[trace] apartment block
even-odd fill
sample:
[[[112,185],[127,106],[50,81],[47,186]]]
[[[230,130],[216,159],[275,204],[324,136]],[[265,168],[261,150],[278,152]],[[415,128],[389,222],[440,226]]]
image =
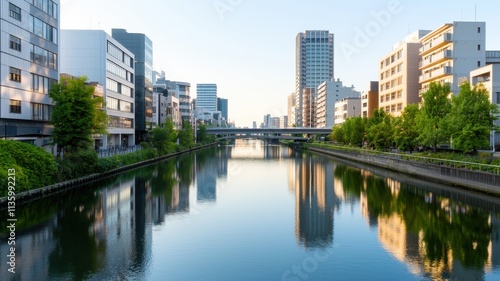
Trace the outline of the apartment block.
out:
[[[62,30],[60,49],[61,72],[76,76],[86,76],[89,80],[104,86],[104,97],[106,104],[106,111],[108,118],[108,135],[102,136],[101,149],[119,146],[128,146],[135,145],[134,110],[134,62],[135,58],[133,53],[127,49],[104,31],[100,30]]]
[[[335,103],[335,110],[334,108],[335,115],[334,125],[340,124],[343,124],[347,119],[353,117],[357,117],[361,115],[361,97],[347,97]]]
[[[316,105],[316,119],[316,127],[321,128],[331,128],[335,123],[335,103],[340,101],[348,97],[358,97],[359,99],[360,93],[354,90],[354,86],[343,86],[343,82],[339,79],[335,80],[331,79],[333,80],[323,82],[319,85],[317,90]]]
[[[50,150],[48,144],[52,129],[49,123],[52,107],[52,101],[48,95],[52,85],[58,82],[59,76],[59,17],[59,0],[28,0],[24,1],[0,1],[0,29],[1,33],[0,56],[0,118],[0,138],[29,142],[39,146],[44,146],[46,150]]]
[[[360,116],[368,118],[373,117],[373,113],[377,108],[378,110],[379,90],[379,82],[377,81],[371,81],[370,83],[369,90],[361,92],[362,111],[362,115]]]
[[[196,92],[197,92],[196,101],[196,107],[199,108],[203,108],[207,110],[214,111],[218,110],[217,109],[217,85],[215,84],[197,84],[196,87],[197,87]]]
[[[478,68],[470,72],[470,82],[472,86],[482,84],[489,94],[489,98],[491,103],[495,104],[500,107],[500,64],[497,63],[493,64],[489,64],[480,68]],[[500,132],[492,131],[490,135],[490,145],[491,149],[496,151],[500,151]],[[498,119],[495,121],[497,126],[500,126],[500,119]],[[497,51],[499,54],[500,56],[500,52]],[[500,116],[496,117],[500,118]]]
[[[411,34],[402,41],[395,44],[392,51],[381,59],[379,65],[379,98],[378,107],[382,110],[395,116],[400,116],[404,108],[409,104],[420,103],[419,88],[420,88],[419,81],[420,72],[419,68],[420,54],[420,48],[422,47],[421,38],[430,32],[425,30],[418,30]]]
[[[486,65],[485,42],[486,33],[485,22],[454,22],[445,24],[429,33],[421,38],[422,47],[419,49],[421,59],[419,83],[421,84],[421,93],[427,90],[431,82],[448,83],[453,94],[459,93],[459,79],[465,77],[469,77],[471,71]]]

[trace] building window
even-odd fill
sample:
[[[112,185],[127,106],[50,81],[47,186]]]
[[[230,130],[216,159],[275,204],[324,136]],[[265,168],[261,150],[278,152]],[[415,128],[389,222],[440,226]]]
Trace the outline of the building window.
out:
[[[19,100],[10,100],[10,113],[21,113],[21,101]]]
[[[50,119],[50,112],[51,108],[50,105],[36,103],[32,103],[32,119],[34,120],[49,121]]]
[[[11,81],[20,82],[21,82],[21,70],[13,67],[10,67],[10,71],[9,78]]]
[[[19,21],[21,21],[21,9],[17,6],[11,3],[9,3],[9,7],[10,17],[11,17]]]
[[[119,103],[118,99],[113,98],[109,97],[107,97],[106,101],[106,105],[108,109],[117,110],[119,110]]]
[[[481,33],[481,27],[478,27],[477,29],[477,33]]]
[[[480,51],[481,49],[481,45],[479,43],[477,46],[477,50]]]
[[[481,66],[481,62],[479,61],[477,61],[477,67],[480,67]]]
[[[497,92],[496,95],[496,103],[499,104],[500,104],[500,92]]]
[[[57,83],[57,80],[42,76],[37,74],[31,73],[31,91],[39,93],[48,94],[53,84]]]
[[[21,51],[21,39],[15,36],[11,35],[10,36],[10,43],[9,47],[14,50]]]

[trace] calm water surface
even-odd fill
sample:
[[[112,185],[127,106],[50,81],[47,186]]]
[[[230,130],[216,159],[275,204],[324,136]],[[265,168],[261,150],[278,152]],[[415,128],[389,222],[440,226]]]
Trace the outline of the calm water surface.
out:
[[[317,280],[500,280],[500,204],[498,199],[454,190],[450,188],[409,179],[400,175],[316,155],[293,151],[281,146],[269,145],[259,141],[241,140],[234,145],[208,149],[123,174],[93,186],[42,200],[17,208],[16,249],[16,274],[7,273],[6,210],[1,213],[0,280]]]

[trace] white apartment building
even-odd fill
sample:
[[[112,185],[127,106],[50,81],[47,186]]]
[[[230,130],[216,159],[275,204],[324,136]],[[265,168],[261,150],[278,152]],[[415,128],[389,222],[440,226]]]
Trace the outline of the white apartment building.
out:
[[[168,87],[165,83],[157,83],[153,85],[153,127],[161,126],[169,119],[173,122],[174,128],[178,130],[182,129],[182,120],[180,112],[179,103],[179,99],[173,95],[175,94],[169,92]]]
[[[0,56],[0,116],[0,137],[4,139],[10,139],[28,142],[40,146],[45,146],[46,150],[50,150],[48,144],[52,129],[48,124],[51,115],[52,101],[49,97],[49,91],[52,85],[58,82],[59,76],[59,4],[60,0],[44,0],[8,1],[2,0],[0,11],[0,29],[1,33]]]
[[[343,86],[341,79],[332,80],[324,82],[319,85],[317,90],[316,107],[316,127],[321,128],[330,128],[334,126],[336,113],[335,111],[336,103],[348,97],[360,98],[360,93],[354,90],[354,86]],[[358,113],[361,113],[361,109],[358,105]]]
[[[279,117],[279,128],[288,128],[289,126],[288,120],[289,120],[287,115],[286,115]]]
[[[485,66],[486,55],[485,54],[485,22],[452,22],[444,25],[432,31],[421,38],[422,47],[420,48],[421,66],[420,65],[421,75],[418,80],[421,85],[421,93],[427,90],[431,82],[449,83],[452,93],[456,95],[459,91],[459,79],[463,77],[469,77],[470,72],[474,69]]]
[[[488,92],[490,101],[500,107],[500,64],[490,64],[483,67],[474,70],[470,72],[470,80],[471,86],[482,84]],[[496,151],[500,151],[500,132],[491,131],[490,140],[490,147]],[[498,118],[496,121],[496,125],[500,126],[500,121]],[[500,118],[500,116],[497,117]]]
[[[347,97],[335,103],[335,110],[334,108],[335,116],[334,125],[341,124],[345,122],[347,118],[356,117],[361,115],[361,97]]]
[[[108,118],[108,136],[102,136],[101,149],[119,146],[130,146],[135,145],[134,114],[134,55],[104,31],[100,30],[61,30],[61,45],[60,50],[61,72],[67,73],[74,76],[86,76],[89,81],[94,81],[105,86],[104,97],[106,104],[106,111]]]
[[[380,60],[379,67],[379,100],[378,107],[382,110],[395,116],[400,116],[404,108],[409,104],[420,103],[419,88],[420,88],[419,81],[420,72],[419,67],[420,55],[419,51],[422,46],[420,39],[431,31],[424,30],[418,30],[408,36],[402,41],[395,44],[391,52]]]

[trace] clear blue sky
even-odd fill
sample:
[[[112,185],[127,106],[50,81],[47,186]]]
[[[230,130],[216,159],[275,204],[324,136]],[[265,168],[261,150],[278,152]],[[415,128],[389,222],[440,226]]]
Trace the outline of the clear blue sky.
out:
[[[261,123],[266,113],[276,116],[286,115],[287,96],[295,90],[295,37],[298,32],[310,29],[325,29],[335,34],[335,78],[339,78],[347,85],[354,85],[358,91],[367,90],[370,80],[377,80],[378,60],[391,51],[393,44],[401,40],[410,33],[418,29],[435,29],[447,22],[459,21],[486,21],[487,50],[500,49],[500,18],[498,14],[500,4],[494,1],[431,1],[427,0],[417,1],[363,1],[291,0],[287,1],[267,0],[133,0],[61,0],[61,29],[101,29],[111,34],[111,28],[123,28],[135,33],[144,33],[153,41],[154,63],[155,70],[165,70],[169,80],[191,82],[192,95],[195,97],[197,83],[218,83],[218,97],[229,98],[229,118],[235,121],[238,127],[251,126],[253,121]]]

